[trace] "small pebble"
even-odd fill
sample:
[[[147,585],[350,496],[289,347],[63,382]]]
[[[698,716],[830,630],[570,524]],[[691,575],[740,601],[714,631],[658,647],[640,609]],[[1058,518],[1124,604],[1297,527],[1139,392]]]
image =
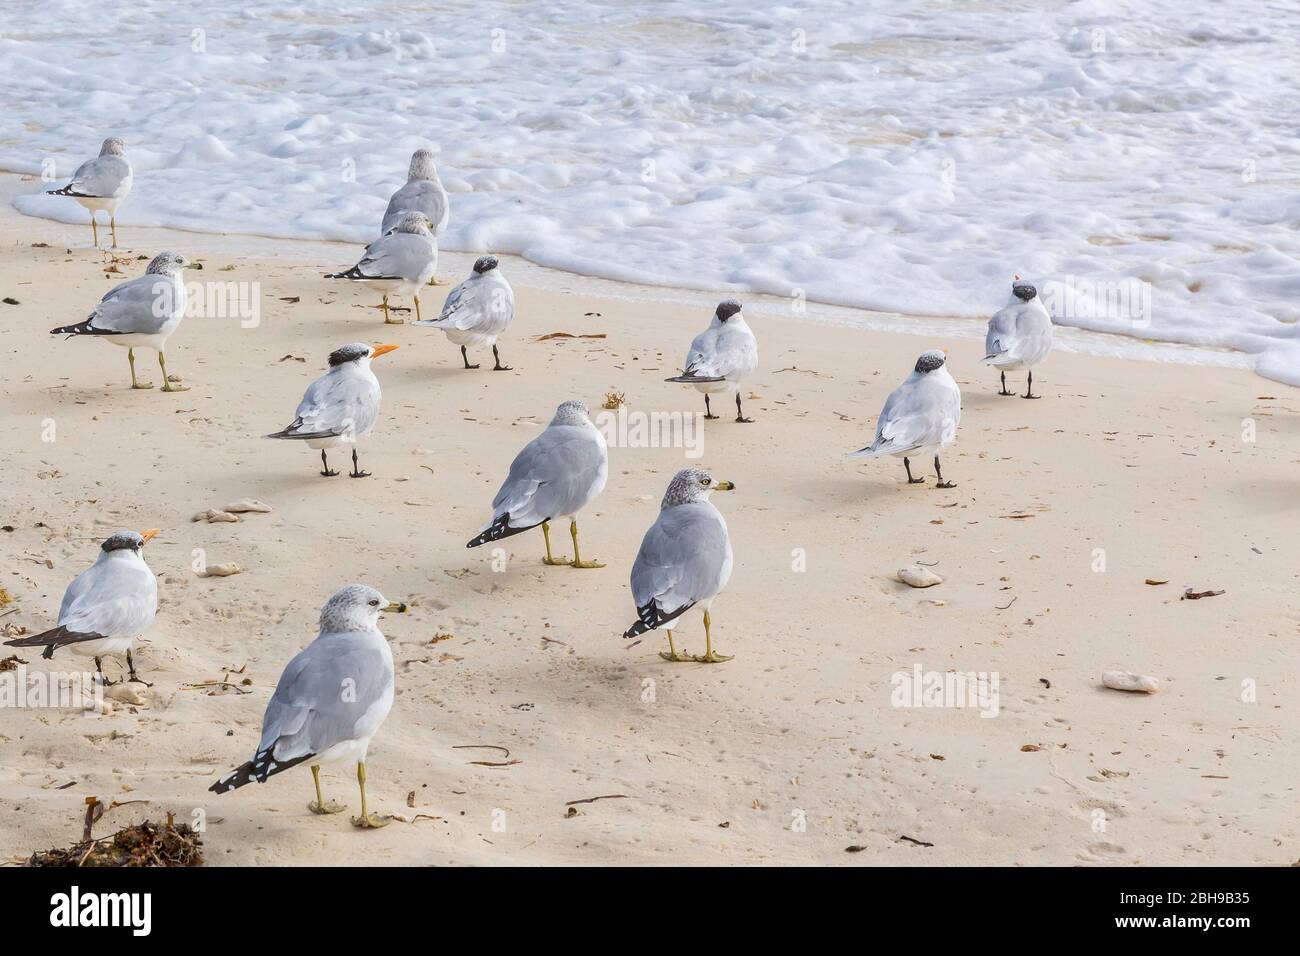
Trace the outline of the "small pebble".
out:
[[[1109,688],[1124,691],[1146,693],[1156,693],[1159,687],[1159,682],[1157,678],[1118,670],[1109,670],[1102,674],[1102,684]]]
[[[925,588],[940,584],[943,580],[939,575],[928,568],[916,565],[903,567],[897,571],[897,580],[914,588]]]

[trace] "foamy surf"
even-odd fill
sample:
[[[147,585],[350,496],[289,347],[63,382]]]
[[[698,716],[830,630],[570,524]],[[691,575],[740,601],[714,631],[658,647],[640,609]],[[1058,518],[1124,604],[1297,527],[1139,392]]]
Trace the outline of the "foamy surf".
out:
[[[893,4],[882,14],[845,0],[759,10],[738,0],[718,0],[702,12],[687,3],[554,5],[529,19],[503,0],[451,4],[438,13],[400,1],[375,14],[335,0],[262,14],[236,4],[208,4],[200,28],[176,23],[169,4],[154,0],[100,10],[97,31],[75,29],[85,5],[57,0],[11,4],[0,60],[9,95],[0,167],[59,180],[109,133],[125,137],[137,180],[119,222],[361,243],[374,238],[387,199],[417,145],[434,145],[453,209],[445,250],[517,254],[539,265],[620,281],[772,295],[908,315],[988,316],[1003,303],[1012,271],[1037,284],[1059,324],[1159,341],[1232,349],[1251,355],[1260,374],[1300,386],[1300,195],[1286,170],[1295,160],[1293,125],[1276,104],[1289,85],[1298,26],[1286,10],[1256,2],[1198,8],[1171,2],[979,5]],[[31,194],[14,201],[24,214],[82,223],[86,214],[68,199]]]

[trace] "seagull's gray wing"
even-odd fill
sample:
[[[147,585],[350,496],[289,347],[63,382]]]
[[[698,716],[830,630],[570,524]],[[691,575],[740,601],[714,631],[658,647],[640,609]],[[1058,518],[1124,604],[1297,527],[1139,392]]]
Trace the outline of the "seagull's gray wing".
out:
[[[985,361],[990,361],[996,364],[997,360],[1009,358],[1016,335],[1016,308],[1003,308],[989,320],[985,343]]]
[[[445,329],[472,330],[483,321],[485,296],[483,295],[482,282],[474,279],[466,279],[456,286],[448,296],[437,319],[413,322],[409,324]]]
[[[147,274],[120,284],[109,291],[92,311],[85,323],[85,332],[108,334],[158,334],[174,316],[177,295],[174,281],[163,275]]]
[[[89,160],[78,167],[68,185],[60,190],[62,194],[76,197],[99,198],[119,198],[129,191],[132,174],[130,165],[123,157],[115,155],[106,155]]]
[[[435,236],[441,235],[447,224],[449,209],[447,193],[440,183],[428,180],[416,180],[405,184],[393,194],[386,209],[380,231],[385,234],[396,225],[405,212],[423,212],[432,224],[432,231]]]
[[[702,503],[680,505],[664,509],[644,537],[631,573],[631,586],[639,621],[623,635],[631,637],[670,623],[699,601],[712,597],[716,593],[728,557],[729,545],[725,524],[712,505]]]
[[[524,447],[512,463],[507,478],[493,500],[493,527],[508,515],[507,528],[525,530],[546,520],[570,513],[585,503],[606,465],[607,457],[603,443],[594,431],[582,426],[566,425],[551,425]]]
[[[258,755],[269,751],[274,762],[289,761],[321,753],[332,746],[358,738],[358,725],[369,709],[380,703],[393,689],[393,673],[381,649],[356,634],[321,634],[291,660],[282,674],[266,710]]]
[[[145,629],[152,622],[157,607],[157,582],[146,566],[116,561],[99,561],[76,577],[66,590],[59,612],[58,624],[71,631],[106,636],[134,635]]]
[[[346,435],[359,436],[367,434],[378,419],[380,392],[377,385],[367,377],[336,373],[327,373],[316,380],[309,386],[296,410],[294,421],[283,430],[267,437],[307,439]]]
[[[881,411],[873,444],[855,453],[855,457],[874,457],[879,455],[902,454],[914,449],[940,444],[956,429],[960,411],[959,393],[934,374],[924,377],[914,373],[890,395]]]
[[[392,278],[415,281],[429,268],[429,264],[437,255],[431,242],[423,236],[412,233],[394,233],[381,237],[370,244],[361,260],[355,268],[363,278]]]

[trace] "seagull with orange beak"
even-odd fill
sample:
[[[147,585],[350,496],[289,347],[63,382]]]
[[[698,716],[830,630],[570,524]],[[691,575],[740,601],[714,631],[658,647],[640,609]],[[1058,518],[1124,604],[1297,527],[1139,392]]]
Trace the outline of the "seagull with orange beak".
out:
[[[912,476],[909,458],[933,456],[938,489],[955,488],[955,483],[943,480],[939,457],[940,449],[954,443],[961,412],[960,389],[946,367],[947,349],[933,349],[920,354],[911,374],[888,397],[880,414],[873,444],[852,453],[849,457],[876,457],[887,455],[903,458],[909,484],[923,483],[924,478]]]
[[[320,450],[323,468],[320,475],[331,478],[339,473],[329,468],[325,450],[342,445],[352,445],[353,478],[367,477],[371,473],[359,470],[356,441],[370,434],[378,418],[381,396],[380,385],[370,366],[371,360],[399,348],[396,344],[370,346],[359,341],[338,348],[329,355],[330,370],[309,386],[297,408],[294,420],[281,431],[269,434],[267,438],[303,440],[311,448]]]
[[[144,546],[160,529],[150,529],[141,533],[119,531],[103,541],[97,560],[74,579],[65,591],[56,627],[42,633],[4,642],[10,647],[44,647],[42,657],[49,660],[60,647],[67,646],[77,653],[94,657],[98,673],[103,678],[102,655],[125,653],[130,681],[151,685],[137,677],[131,653],[135,638],[151,626],[157,611],[157,581],[141,555]]]

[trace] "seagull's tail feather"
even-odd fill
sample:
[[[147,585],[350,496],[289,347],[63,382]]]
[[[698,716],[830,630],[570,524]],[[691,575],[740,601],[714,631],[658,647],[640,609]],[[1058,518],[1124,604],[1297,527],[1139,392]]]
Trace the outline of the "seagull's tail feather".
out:
[[[896,449],[885,447],[873,442],[873,444],[853,452],[849,453],[848,458],[872,458],[891,453]]]
[[[264,783],[268,777],[280,773],[316,756],[311,753],[283,761],[277,761],[272,755],[273,747],[269,747],[257,753],[255,757],[226,774],[210,787],[208,791],[220,794],[239,788],[252,782]]]
[[[359,264],[354,266],[343,272],[328,274],[324,274],[324,278],[357,280],[369,278],[360,272]]]
[[[694,606],[694,601],[688,603],[668,614],[664,614],[653,599],[637,608],[638,620],[622,634],[625,639],[635,637],[672,622]]]
[[[1010,354],[1004,351],[990,353],[984,356],[982,360],[984,363],[996,366],[1000,364],[1012,361]]]
[[[280,439],[306,440],[333,437],[337,437],[340,433],[334,430],[306,432],[301,430],[304,421],[300,418],[296,418],[292,423],[280,431],[265,435],[265,438]]]
[[[92,324],[93,319],[87,319],[77,324],[50,329],[50,334],[59,335],[64,334],[72,336],[79,335],[105,335],[122,334],[118,331],[95,328]]]
[[[510,526],[510,514],[507,512],[494,519],[490,525],[467,543],[466,548],[473,548],[489,542],[503,539],[533,529],[544,522],[540,521],[534,524],[519,526]]]
[[[39,634],[10,640],[4,642],[5,646],[22,647],[43,647],[42,658],[47,659],[52,658],[55,650],[62,646],[92,640],[102,639],[103,635],[87,632],[78,632],[70,630],[62,625]]]
[[[685,383],[709,383],[725,381],[725,376],[702,376],[689,373],[684,373],[681,375],[665,379],[666,382]]]

